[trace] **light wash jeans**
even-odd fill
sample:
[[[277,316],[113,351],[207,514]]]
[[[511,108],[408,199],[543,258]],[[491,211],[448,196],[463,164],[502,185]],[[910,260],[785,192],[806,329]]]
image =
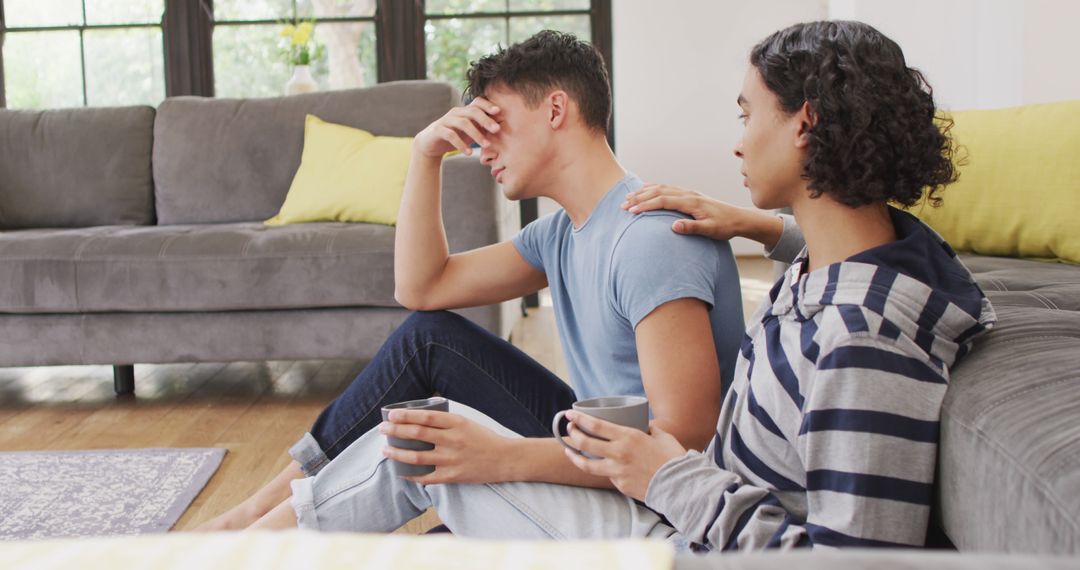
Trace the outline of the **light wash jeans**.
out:
[[[293,504],[300,527],[332,531],[390,532],[434,506],[442,522],[457,536],[492,539],[573,539],[656,538],[670,541],[681,551],[687,542],[656,513],[615,491],[543,483],[517,482],[490,484],[450,484],[422,485],[394,476],[381,451],[386,442],[384,436],[374,430],[363,435],[314,476],[292,481]],[[521,437],[480,412],[456,402],[451,402],[450,411],[470,418],[507,437]]]

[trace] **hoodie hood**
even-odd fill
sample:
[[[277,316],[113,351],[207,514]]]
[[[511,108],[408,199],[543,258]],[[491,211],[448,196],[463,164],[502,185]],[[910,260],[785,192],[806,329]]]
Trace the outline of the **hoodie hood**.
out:
[[[793,313],[796,320],[808,320],[829,306],[858,305],[883,316],[880,334],[909,337],[934,359],[950,366],[968,350],[972,339],[993,326],[996,316],[990,302],[951,247],[934,231],[909,213],[890,207],[889,211],[897,233],[897,240],[857,254],[841,262],[807,273],[803,272],[808,250],[802,251],[770,293],[773,315]]]

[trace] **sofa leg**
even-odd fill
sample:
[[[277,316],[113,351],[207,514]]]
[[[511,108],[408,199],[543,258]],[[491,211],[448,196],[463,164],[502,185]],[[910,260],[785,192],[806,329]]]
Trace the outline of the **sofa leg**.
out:
[[[114,390],[118,396],[125,395],[131,395],[134,391],[134,365],[114,365]]]

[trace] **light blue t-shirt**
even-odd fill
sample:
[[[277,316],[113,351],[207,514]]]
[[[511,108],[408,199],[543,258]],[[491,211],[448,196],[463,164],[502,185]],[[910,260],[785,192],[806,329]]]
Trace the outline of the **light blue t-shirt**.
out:
[[[660,305],[681,298],[697,298],[707,303],[725,392],[732,379],[736,357],[744,331],[738,270],[728,242],[676,234],[670,229],[674,220],[687,217],[667,210],[634,215],[620,208],[627,194],[642,187],[642,182],[630,173],[606,193],[582,226],[576,229],[563,209],[528,224],[512,241],[526,262],[546,274],[552,295],[558,330],[575,393],[580,399],[617,395],[644,395],[634,331],[638,323]]]

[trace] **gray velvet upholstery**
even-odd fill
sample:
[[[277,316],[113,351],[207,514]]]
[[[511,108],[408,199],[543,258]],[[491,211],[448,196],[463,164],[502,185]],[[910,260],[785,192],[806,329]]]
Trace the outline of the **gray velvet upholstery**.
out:
[[[456,91],[448,84],[424,81],[407,81],[382,84],[369,88],[265,99],[215,99],[195,97],[169,98],[160,105],[154,130],[155,138],[153,161],[158,224],[214,223],[264,220],[278,213],[300,161],[305,115],[313,114],[326,121],[362,128],[378,135],[413,136],[460,101]]]
[[[939,514],[948,537],[962,550],[1025,552],[1080,555],[1080,304],[1080,266],[1013,259],[967,256],[963,258],[994,305],[1000,321],[990,333],[978,339],[972,352],[953,372],[943,409],[939,470]]]
[[[501,206],[508,203],[491,177],[489,168],[481,164],[477,156],[458,155],[443,160],[443,191],[442,210],[450,252],[460,252],[496,242],[509,236],[500,235],[499,227],[490,221],[498,219]],[[512,207],[518,208],[515,202]]]
[[[0,229],[83,227],[99,225],[144,225],[154,223],[153,184],[151,173],[151,153],[155,112],[152,107],[70,109],[41,111],[14,111],[0,109]]]
[[[151,363],[310,359],[367,359],[372,357],[388,336],[410,314],[402,308],[356,308],[213,312],[53,314],[39,315],[0,315],[0,357],[5,366],[34,366],[84,364]],[[498,329],[498,306],[456,311],[489,330]]]
[[[137,311],[211,311],[363,306],[398,306],[393,298],[393,227],[368,224],[319,223],[271,227],[258,223],[136,227],[106,226],[74,230],[27,230],[16,235],[0,233],[0,278],[9,286],[0,288],[0,311],[31,313]],[[54,284],[49,288],[32,287],[34,282]]]

